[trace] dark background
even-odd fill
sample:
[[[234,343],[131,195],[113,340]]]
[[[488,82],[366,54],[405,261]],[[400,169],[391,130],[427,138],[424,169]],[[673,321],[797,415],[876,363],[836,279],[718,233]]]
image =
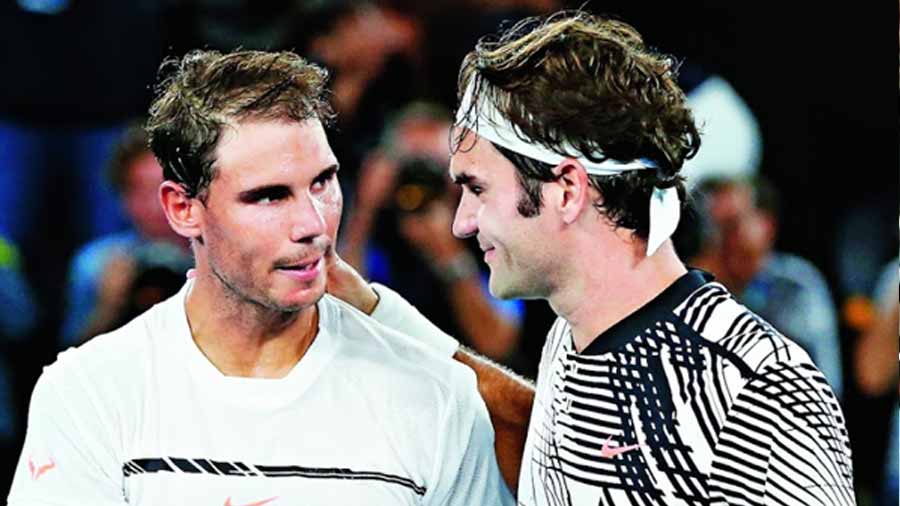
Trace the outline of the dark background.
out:
[[[606,1],[586,3],[593,12],[613,14],[637,27],[650,45],[725,76],[747,102],[761,124],[764,152],[760,171],[773,181],[783,196],[779,249],[804,256],[821,269],[830,283],[836,304],[850,294],[841,292],[837,269],[839,228],[843,218],[859,205],[877,203],[883,215],[856,233],[879,240],[860,244],[863,253],[880,265],[897,255],[898,169],[898,5],[885,2],[797,8],[788,2],[731,2],[696,0],[673,2]],[[145,113],[155,72],[162,55],[177,55],[199,39],[190,33],[197,13],[205,2],[72,1],[66,14],[53,17],[25,14],[10,0],[0,4],[0,118],[23,124],[61,127],[110,124]],[[62,202],[80,196],[68,194],[62,184],[33,196],[45,205],[41,225],[34,230],[36,246],[26,250],[25,269],[41,294],[42,322],[31,339],[8,350],[16,369],[16,388],[23,418],[29,394],[42,367],[54,361],[66,260],[79,242]],[[846,381],[845,411],[854,448],[857,477],[862,488],[878,486],[888,418],[897,408],[896,398],[870,399],[854,393],[852,381]],[[445,26],[434,35],[452,37],[469,12],[449,1],[444,8],[437,2],[428,10],[444,11]],[[431,76],[434,82],[452,80],[458,67],[451,50],[441,53],[441,39],[429,41],[447,60],[430,65],[444,70]],[[8,463],[0,478],[0,496],[5,497],[6,485],[20,448],[5,449],[0,461]],[[275,10],[291,2],[273,2],[267,7],[248,7],[251,21],[266,24]],[[851,329],[842,328],[845,355],[856,337]],[[545,305],[528,304],[533,315],[548,311]]]

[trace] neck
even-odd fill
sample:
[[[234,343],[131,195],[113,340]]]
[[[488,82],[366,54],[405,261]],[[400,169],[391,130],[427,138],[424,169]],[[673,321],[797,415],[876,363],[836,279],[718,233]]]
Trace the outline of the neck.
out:
[[[238,297],[207,269],[202,269],[198,262],[197,275],[186,303],[186,310],[193,339],[201,351],[217,369],[227,376],[248,377],[275,379],[285,377],[296,365],[312,344],[318,329],[318,311],[315,305],[293,312],[278,311]]]
[[[563,287],[551,296],[549,302],[556,313],[568,321],[571,327],[576,351],[581,352],[605,331],[652,300],[687,271],[669,240],[651,257],[645,257],[645,244],[641,241],[629,241],[626,248],[609,248],[613,251],[595,247],[580,250],[594,252],[575,261],[567,276],[568,280],[559,285]]]

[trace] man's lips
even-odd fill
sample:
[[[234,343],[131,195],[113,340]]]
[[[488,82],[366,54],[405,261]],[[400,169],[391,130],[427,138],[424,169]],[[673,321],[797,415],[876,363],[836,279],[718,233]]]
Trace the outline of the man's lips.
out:
[[[322,257],[322,255],[317,255],[317,256],[302,260],[294,262],[281,264],[276,266],[277,269],[283,269],[300,270],[314,266],[315,266]]]
[[[322,267],[324,257],[320,255],[313,258],[293,263],[277,266],[275,270],[290,277],[300,281],[310,281],[317,278]]]

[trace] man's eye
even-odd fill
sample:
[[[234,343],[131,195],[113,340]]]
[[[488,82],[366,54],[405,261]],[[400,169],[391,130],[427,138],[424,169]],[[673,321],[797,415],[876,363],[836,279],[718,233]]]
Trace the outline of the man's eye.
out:
[[[318,176],[313,182],[312,186],[314,191],[318,191],[323,189],[330,181],[334,179],[337,171],[336,169],[329,169]]]
[[[469,185],[468,188],[471,193],[477,196],[483,193],[483,189],[481,186],[475,185]]]
[[[263,205],[269,205],[277,202],[283,200],[288,197],[288,192],[284,189],[268,189],[253,195],[249,200],[252,203]]]

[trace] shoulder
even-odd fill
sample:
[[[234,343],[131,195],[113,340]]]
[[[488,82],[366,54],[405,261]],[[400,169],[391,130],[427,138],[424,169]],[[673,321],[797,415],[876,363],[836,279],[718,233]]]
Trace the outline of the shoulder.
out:
[[[730,410],[716,449],[718,463],[713,474],[716,481],[738,477],[771,497],[785,495],[791,497],[786,502],[801,504],[852,504],[853,488],[852,452],[841,407],[819,371],[810,364],[794,367],[782,362],[769,364],[752,377],[742,388]]]
[[[76,442],[82,454],[90,454],[92,459],[102,459],[109,455],[121,455],[127,437],[142,418],[141,414],[146,386],[147,357],[150,353],[140,330],[144,322],[140,318],[121,329],[98,337],[80,346],[61,352],[55,362],[45,367],[34,388],[29,406],[28,433],[42,441],[72,440]],[[59,443],[57,450],[63,454],[65,445]]]
[[[730,424],[755,432],[761,440],[774,439],[798,452],[806,452],[809,458],[822,457],[819,462],[831,462],[841,466],[841,471],[851,476],[850,461],[850,447],[845,420],[840,404],[822,373],[810,362],[795,365],[784,362],[773,362],[765,366],[749,379],[742,388],[729,415]]]
[[[321,306],[327,315],[329,331],[337,334],[343,345],[340,360],[347,361],[354,371],[365,371],[364,376],[368,382],[384,381],[393,390],[405,390],[406,395],[433,397],[436,392],[441,399],[477,397],[475,376],[472,370],[448,356],[442,355],[421,343],[415,338],[382,324],[338,299],[325,295]]]
[[[722,359],[737,366],[745,377],[778,363],[793,365],[813,365],[809,355],[798,345],[786,337],[770,323],[736,300],[726,288],[718,283],[712,282],[705,285],[694,292],[676,311],[676,315],[696,334],[703,344]]]
[[[166,302],[155,306],[125,325],[111,332],[99,335],[82,344],[59,353],[55,361],[43,369],[41,381],[78,398],[88,396],[115,401],[117,397],[132,395],[139,388],[151,361],[156,355],[153,344],[158,337]]]

